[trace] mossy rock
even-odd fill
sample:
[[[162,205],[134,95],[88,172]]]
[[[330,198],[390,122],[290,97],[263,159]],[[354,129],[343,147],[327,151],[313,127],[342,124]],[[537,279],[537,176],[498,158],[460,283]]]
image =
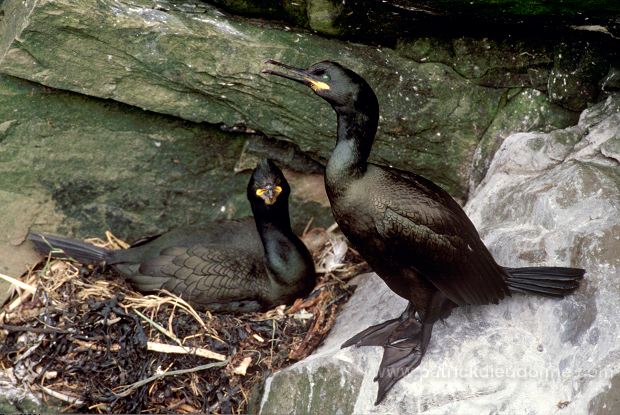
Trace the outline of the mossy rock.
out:
[[[504,91],[496,86],[479,85],[459,73],[459,67],[436,61],[417,61],[399,50],[348,43],[269,25],[258,26],[254,21],[225,15],[211,6],[200,3],[171,4],[165,1],[137,0],[121,3],[110,0],[97,1],[91,0],[47,2],[32,0],[26,3],[10,0],[4,4],[11,17],[0,25],[4,38],[0,52],[0,71],[58,88],[116,100],[153,111],[172,115],[196,122],[205,122],[258,131],[268,136],[288,140],[318,161],[325,161],[334,144],[335,116],[327,104],[299,85],[261,75],[265,59],[272,58],[302,66],[328,58],[335,59],[359,72],[376,90],[382,109],[380,128],[372,156],[377,161],[416,171],[439,183],[457,197],[466,196],[471,159],[480,139],[500,108]]]

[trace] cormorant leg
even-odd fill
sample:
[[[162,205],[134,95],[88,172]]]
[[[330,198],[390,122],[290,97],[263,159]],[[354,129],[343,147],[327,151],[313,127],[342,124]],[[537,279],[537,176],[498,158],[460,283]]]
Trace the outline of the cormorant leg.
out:
[[[427,349],[431,336],[433,325],[439,318],[447,317],[454,304],[438,291],[433,294],[423,312],[421,318],[416,318],[415,313],[408,315],[394,331],[390,337],[390,343],[383,345],[384,352],[378,373],[374,380],[378,382],[378,393],[375,405],[381,402],[389,390],[402,378],[418,367]],[[406,311],[414,308],[410,305]],[[406,315],[402,313],[401,318]]]
[[[378,391],[375,405],[381,402],[389,390],[402,378],[419,366],[426,351],[431,336],[432,328],[434,323],[421,323],[416,320],[402,323],[408,327],[401,331],[399,338],[384,346],[384,352],[378,373],[374,380],[378,382]]]
[[[403,313],[397,318],[388,320],[379,324],[371,326],[357,334],[342,344],[341,348],[349,347],[353,345],[358,346],[383,346],[392,342],[400,338],[404,338],[401,333],[407,324],[403,325],[404,322],[415,320],[415,310],[411,303],[409,304]]]

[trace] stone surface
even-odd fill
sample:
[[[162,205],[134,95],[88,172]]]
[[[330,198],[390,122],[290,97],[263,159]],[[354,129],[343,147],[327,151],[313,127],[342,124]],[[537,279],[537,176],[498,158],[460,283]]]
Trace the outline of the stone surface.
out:
[[[562,110],[549,102],[546,96],[538,90],[529,89],[515,89],[506,93],[505,98],[502,102],[502,109],[488,127],[483,136],[474,154],[470,179],[470,190],[474,190],[486,174],[494,154],[501,145],[504,139],[516,131],[544,131],[548,132],[566,125],[570,124],[574,117],[574,114]]]
[[[42,402],[40,398],[35,396],[28,390],[26,386],[13,386],[14,379],[9,378],[6,373],[11,369],[0,371],[0,414],[23,414],[46,413],[59,413],[63,405],[49,396],[46,403]]]
[[[596,101],[599,93],[599,83],[610,69],[609,64],[596,49],[598,47],[592,45],[587,41],[569,43],[560,43],[556,49],[556,56],[554,60],[554,66],[549,77],[548,84],[549,96],[552,102],[557,103],[571,110],[581,110],[586,108],[587,104]]]
[[[271,414],[282,413],[282,408],[290,408],[289,413],[298,414],[347,414],[353,412],[355,398],[358,394],[363,377],[363,373],[358,367],[342,362],[335,364],[323,364],[317,361],[317,366],[300,366],[289,372],[283,372],[281,376],[274,378],[266,392],[268,398],[262,408],[263,413]],[[328,397],[339,397],[336,399],[325,399]]]
[[[620,96],[616,95],[582,113],[577,126],[548,133],[525,133],[508,136],[494,157],[487,175],[465,208],[498,262],[508,266],[550,265],[583,267],[588,271],[582,285],[576,293],[562,300],[516,295],[497,305],[470,307],[455,310],[445,322],[436,324],[428,351],[420,367],[396,384],[383,403],[375,407],[376,385],[373,381],[381,356],[381,348],[338,349],[341,343],[365,327],[401,314],[406,302],[396,297],[376,275],[362,277],[356,292],[339,316],[333,329],[321,348],[305,360],[276,374],[267,383],[262,412],[289,413],[293,407],[290,401],[273,407],[271,387],[286,376],[290,385],[300,381],[294,377],[296,373],[312,386],[316,372],[318,380],[327,376],[318,369],[330,370],[337,379],[342,367],[353,373],[352,382],[359,382],[355,369],[364,374],[358,395],[353,402],[342,402],[342,395],[324,396],[325,401],[340,401],[340,408],[354,408],[349,413],[493,414],[498,413],[556,414],[615,413],[620,365],[620,338],[618,324],[620,313],[620,164],[617,158],[605,155],[604,148],[615,148],[620,138]],[[295,407],[307,408],[311,401],[294,402]]]
[[[531,29],[538,35],[565,36],[569,30],[581,26],[599,26],[598,30],[608,35],[613,34],[618,35],[620,28],[616,19],[620,14],[620,6],[613,0],[590,2],[574,0],[537,1],[523,0],[480,0],[475,2],[468,0],[396,0],[370,1],[306,0],[295,1],[265,0],[258,1],[232,0],[212,0],[217,4],[233,12],[253,16],[283,20],[329,35],[338,35],[373,42],[386,42],[407,35],[432,31],[443,33],[489,32],[498,31],[527,33]]]
[[[246,134],[226,134],[211,126],[197,124],[147,112],[111,101],[106,101],[52,89],[6,76],[0,76],[0,219],[0,272],[16,277],[35,261],[32,251],[21,244],[29,230],[53,232],[80,237],[102,236],[107,229],[123,239],[133,240],[181,225],[204,222],[213,219],[244,216],[251,213],[245,195],[251,162],[247,163],[244,170],[235,175],[234,169],[245,142],[254,139]],[[291,210],[295,229],[300,233],[312,216],[319,225],[329,225],[332,221],[322,195],[294,191]],[[316,183],[316,175],[309,178],[288,170],[293,189],[303,189],[306,182]],[[303,163],[290,154],[272,152],[271,156],[286,162],[288,157],[299,165]],[[0,287],[1,297],[8,292]]]
[[[587,412],[592,415],[614,415],[620,413],[620,375],[617,374],[613,377],[609,386],[591,401]]]
[[[546,77],[553,64],[553,48],[537,47],[531,50],[537,57],[531,64],[525,58],[532,45],[463,40],[447,46],[446,53],[455,57],[449,64],[427,57],[422,50],[408,55],[406,46],[390,49],[345,42],[226,15],[209,5],[189,2],[174,5],[165,1],[135,0],[124,2],[113,0],[46,1],[38,0],[8,0],[3,4],[7,17],[0,25],[0,71],[54,87],[114,100],[199,122],[204,121],[260,131],[268,136],[291,141],[317,160],[325,160],[334,143],[335,116],[330,107],[302,86],[260,74],[265,59],[272,58],[302,66],[328,58],[335,59],[353,68],[365,77],[376,90],[382,107],[381,125],[373,154],[375,160],[407,169],[415,169],[436,181],[461,198],[466,195],[471,161],[478,143],[496,117],[503,114],[508,88],[546,88]],[[529,127],[546,129],[564,127],[570,117],[565,111],[551,106],[544,96],[535,100],[547,117]],[[483,66],[487,71],[478,70],[472,52],[486,52],[490,49],[494,53]],[[510,114],[515,120],[524,117],[530,109]],[[513,74],[506,80],[505,72]]]

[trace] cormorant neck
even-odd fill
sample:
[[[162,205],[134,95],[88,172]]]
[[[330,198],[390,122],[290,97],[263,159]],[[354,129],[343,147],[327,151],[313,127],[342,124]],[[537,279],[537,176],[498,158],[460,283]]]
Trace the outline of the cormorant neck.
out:
[[[328,162],[326,172],[326,180],[333,189],[338,183],[342,183],[348,180],[359,178],[365,173],[368,159],[374,140],[378,125],[378,105],[371,105],[361,110],[352,110],[346,111],[334,108],[338,115],[337,140],[336,146]]]
[[[288,202],[279,202],[282,204],[269,207],[268,212],[264,205],[256,209],[253,209],[257,228],[259,234],[263,245],[265,262],[269,275],[275,285],[283,285],[285,286],[297,284],[301,276],[294,272],[296,264],[303,263],[298,244],[303,244],[292,231],[289,215]]]
[[[252,209],[258,232],[265,246],[265,239],[269,233],[277,232],[287,234],[292,232],[290,221],[288,202],[280,201],[269,207],[265,206],[261,200],[260,202],[256,202],[257,206],[252,206]]]

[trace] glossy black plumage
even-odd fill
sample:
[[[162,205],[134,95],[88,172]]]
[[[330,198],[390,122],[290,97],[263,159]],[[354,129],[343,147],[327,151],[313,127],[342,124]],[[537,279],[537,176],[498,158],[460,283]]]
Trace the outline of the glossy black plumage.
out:
[[[312,257],[303,243],[293,232],[290,225],[288,206],[289,186],[281,171],[270,160],[263,160],[254,171],[248,185],[247,194],[254,216],[238,220],[215,222],[198,227],[179,228],[158,236],[140,241],[127,250],[106,250],[77,240],[49,235],[30,233],[29,238],[42,253],[47,254],[53,246],[64,252],[53,255],[72,257],[83,263],[104,263],[113,267],[141,291],[167,290],[181,296],[195,306],[221,311],[252,311],[289,303],[309,293],[315,285],[315,273]]]
[[[369,328],[344,343],[343,347],[354,345],[375,345],[384,347],[384,356],[376,379],[379,383],[377,404],[397,381],[419,365],[429,342],[434,322],[449,315],[453,308],[461,305],[495,303],[514,292],[533,293],[550,296],[561,297],[575,290],[584,274],[583,269],[552,267],[526,268],[505,268],[497,264],[481,240],[474,226],[462,209],[449,194],[429,180],[413,173],[367,162],[378,125],[379,105],[373,90],[362,77],[335,62],[323,61],[302,70],[271,60],[267,62],[284,70],[266,69],[264,73],[280,76],[309,86],[318,95],[331,104],[338,117],[337,142],[327,165],[325,178],[326,188],[335,218],[343,232],[364,258],[393,291],[411,303],[400,317]]]

